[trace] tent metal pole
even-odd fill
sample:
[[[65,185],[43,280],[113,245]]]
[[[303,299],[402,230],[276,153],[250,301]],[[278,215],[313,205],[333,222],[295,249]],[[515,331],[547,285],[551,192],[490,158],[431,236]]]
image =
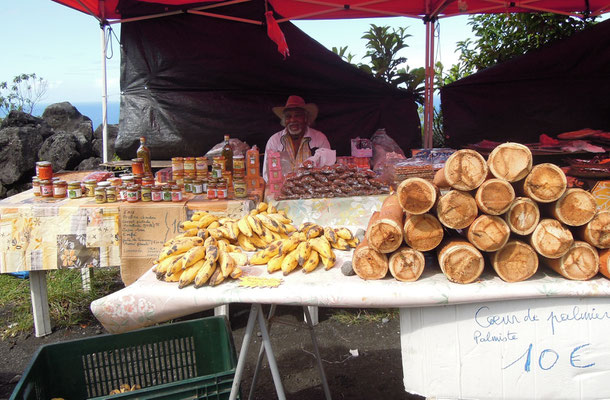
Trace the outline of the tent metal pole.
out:
[[[107,78],[106,55],[107,57],[106,48],[106,27],[104,23],[100,24],[101,30],[101,42],[102,50],[101,54],[102,68],[102,158],[104,164],[108,162],[108,153],[107,149],[108,135],[107,110]],[[100,1],[101,10],[103,10],[104,2],[103,0]]]
[[[425,87],[424,94],[425,98],[424,105],[424,129],[423,148],[432,148],[433,144],[433,121],[434,115],[433,104],[434,82],[434,33],[435,21],[432,17],[426,20],[426,35],[425,58]]]

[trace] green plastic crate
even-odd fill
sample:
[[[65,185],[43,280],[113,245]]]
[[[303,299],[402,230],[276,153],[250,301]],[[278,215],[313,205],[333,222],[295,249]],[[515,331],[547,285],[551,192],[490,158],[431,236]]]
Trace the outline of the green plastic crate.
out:
[[[225,317],[210,317],[196,320],[158,326],[122,334],[106,335],[42,346],[34,356],[13,393],[10,399],[37,400],[49,400],[53,398],[62,398],[68,400],[99,398],[126,399],[229,399],[236,363],[236,353],[230,330]],[[118,388],[121,384],[140,385],[143,389],[109,396],[111,390]]]

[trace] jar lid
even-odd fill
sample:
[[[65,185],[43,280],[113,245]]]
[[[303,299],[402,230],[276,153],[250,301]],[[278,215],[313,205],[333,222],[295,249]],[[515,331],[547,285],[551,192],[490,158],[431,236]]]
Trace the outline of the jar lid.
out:
[[[240,154],[239,155],[235,155],[234,154],[233,159],[243,159],[244,157],[244,155]]]
[[[192,181],[194,182],[193,183],[197,185],[203,184],[203,180],[201,179],[196,179]]]
[[[181,157],[174,157],[170,159],[173,161],[183,161],[183,158]]]
[[[185,162],[186,160],[190,161],[195,160],[195,157],[186,157],[184,158]]]
[[[171,190],[175,191],[176,190],[180,190],[182,189],[178,186],[176,185],[172,185],[174,186],[171,186]]]
[[[128,191],[137,191],[140,189],[136,186],[138,185],[129,185],[127,188]]]
[[[152,191],[161,191],[162,189],[162,187],[158,185],[153,185],[151,188]]]
[[[100,192],[104,191],[105,193],[106,188],[102,187],[96,187],[95,190],[96,192]]]
[[[36,165],[41,166],[50,166],[51,164],[51,162],[47,161],[40,161],[36,163]]]
[[[101,181],[97,183],[97,186],[100,187],[105,188],[109,186],[110,186],[110,182],[106,181]]]
[[[32,176],[32,180],[33,184],[35,182],[39,182],[39,178],[37,176],[34,176],[33,178]]]
[[[139,161],[139,163],[143,163],[144,162],[143,158],[134,158],[130,161],[138,163]]]
[[[184,178],[184,182],[193,182],[193,179],[191,178]]]
[[[106,191],[110,191],[114,193],[116,192],[116,188],[111,186],[112,187],[106,187],[105,189]]]
[[[135,178],[134,177],[133,175],[126,175],[121,177],[121,179],[124,181],[131,181]]]
[[[97,181],[94,179],[84,180],[85,185],[97,184]]]
[[[67,184],[66,181],[62,180],[59,180],[52,182],[57,185],[63,185]]]
[[[205,160],[208,158],[204,156],[199,156],[201,157],[197,157],[194,159],[199,160]]]
[[[49,180],[41,180],[38,182],[42,185],[50,184],[52,182]]]
[[[113,177],[112,178],[108,178],[107,181],[114,185],[116,182],[116,184],[120,183],[121,179],[122,178]]]
[[[147,192],[152,190],[152,186],[148,185],[144,185],[146,186],[142,186],[141,190],[144,192]]]
[[[81,184],[81,182],[79,181],[72,181],[68,182],[68,185],[71,186],[80,186]]]

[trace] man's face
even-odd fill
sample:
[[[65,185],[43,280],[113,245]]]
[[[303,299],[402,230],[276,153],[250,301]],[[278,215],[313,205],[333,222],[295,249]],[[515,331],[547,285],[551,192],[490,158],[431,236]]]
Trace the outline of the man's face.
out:
[[[297,137],[305,133],[307,126],[307,115],[305,111],[301,109],[291,109],[284,111],[285,123],[286,128],[288,132],[291,136]]]

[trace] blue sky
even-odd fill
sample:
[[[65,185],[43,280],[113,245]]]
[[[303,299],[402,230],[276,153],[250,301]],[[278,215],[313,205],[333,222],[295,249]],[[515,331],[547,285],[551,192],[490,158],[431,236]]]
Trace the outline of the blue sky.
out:
[[[0,15],[0,53],[0,81],[9,81],[16,75],[22,73],[35,73],[45,79],[49,86],[43,104],[62,101],[79,102],[95,102],[101,100],[101,31],[95,19],[49,0],[21,0],[17,1],[1,0],[2,4]],[[400,17],[353,20],[315,21],[300,21],[295,24],[327,48],[347,46],[358,62],[365,53],[364,40],[359,39],[372,23],[379,25],[408,26],[407,32],[413,36],[407,40],[409,47],[401,54],[408,58],[408,64],[411,68],[423,66],[425,25],[419,20]],[[448,67],[457,61],[454,52],[456,42],[471,36],[465,17],[453,17],[440,21],[440,51],[436,52],[438,60]],[[113,37],[114,56],[107,61],[108,100],[119,101],[119,70],[120,62],[117,42]],[[116,30],[116,36],[121,36],[118,24],[113,26]]]

